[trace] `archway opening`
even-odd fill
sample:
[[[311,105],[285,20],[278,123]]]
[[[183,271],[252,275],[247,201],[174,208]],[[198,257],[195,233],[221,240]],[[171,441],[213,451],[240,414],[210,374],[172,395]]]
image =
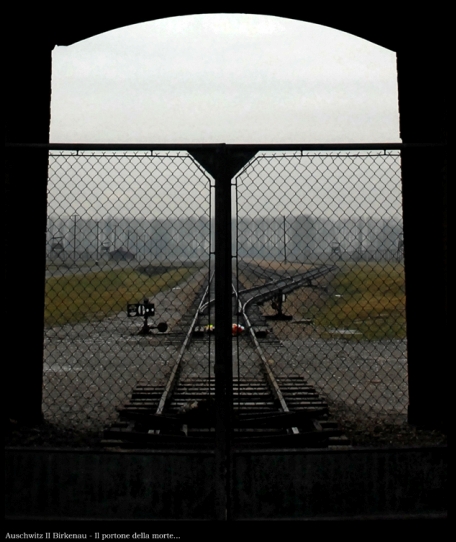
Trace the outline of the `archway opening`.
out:
[[[319,26],[277,18],[211,15],[164,20],[122,29],[55,52],[52,141],[103,143],[242,143],[277,144],[399,141],[394,54],[357,38]],[[365,407],[365,412],[377,415],[390,411],[404,418],[406,405],[406,367],[399,154],[371,149],[365,152],[317,149],[311,152],[293,151],[279,156],[272,150],[255,159],[237,180],[238,193],[234,250],[238,280],[256,288],[268,278],[300,276],[301,295],[292,290],[272,298],[277,315],[260,308],[265,319],[288,312],[291,319],[269,324],[265,333],[287,344],[287,355],[270,354],[270,361],[279,356],[279,375],[304,376],[330,400],[333,409]],[[187,191],[186,184],[198,174],[203,184],[208,177],[180,154],[155,154],[151,160],[139,151],[121,158],[116,150],[99,160],[90,155],[56,157],[50,180],[49,237],[59,240],[59,253],[53,250],[51,266],[70,260],[71,267],[99,265],[101,249],[127,261],[138,255],[142,268],[153,267],[155,282],[174,267],[186,279],[210,264],[212,216],[209,189],[200,202],[202,187]],[[120,381],[130,382],[122,391],[122,398],[135,386],[136,376],[114,374],[115,383],[107,385],[114,402],[119,401]],[[140,357],[125,340],[128,351],[116,359],[130,359],[132,367]],[[81,379],[80,364],[99,356],[85,353],[75,362]],[[328,270],[316,282],[305,274],[313,270]],[[79,321],[57,322],[69,327],[88,321],[86,315]],[[164,290],[182,286],[167,277]],[[51,371],[55,380],[52,357],[56,351],[50,339]],[[88,282],[104,283],[105,277],[96,276]],[[299,357],[303,351],[311,352],[313,358]],[[53,281],[50,291],[61,288]],[[392,395],[398,399],[390,410]],[[104,313],[101,307],[88,313]],[[339,383],[342,373],[350,378]],[[208,365],[212,362],[209,342]]]
[[[399,142],[398,109],[395,53],[358,37],[323,26],[279,17],[232,14],[214,14],[169,18],[122,28],[84,40],[69,47],[57,47],[53,53],[53,82],[51,142],[158,143],[290,143]]]

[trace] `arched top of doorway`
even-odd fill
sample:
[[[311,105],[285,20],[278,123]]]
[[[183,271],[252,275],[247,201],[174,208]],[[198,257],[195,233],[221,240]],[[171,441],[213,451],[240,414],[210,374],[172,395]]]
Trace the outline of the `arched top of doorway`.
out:
[[[412,36],[421,31],[424,24],[430,20],[415,14],[413,18],[406,14],[399,15],[395,11],[388,9],[375,10],[375,13],[349,10],[345,7],[328,10],[326,5],[301,8],[277,8],[271,13],[260,12],[256,9],[245,9],[244,13],[255,15],[267,15],[293,19],[325,26],[349,33],[391,50],[396,51]],[[52,41],[52,45],[68,45],[117,28],[160,19],[178,16],[206,14],[208,10],[181,10],[177,12],[173,8],[139,7],[106,13],[106,12],[80,9],[79,5],[71,13],[65,12],[60,16],[54,13],[41,28]],[[238,13],[240,11],[222,7],[217,13]],[[38,18],[44,21],[43,11],[37,11]]]

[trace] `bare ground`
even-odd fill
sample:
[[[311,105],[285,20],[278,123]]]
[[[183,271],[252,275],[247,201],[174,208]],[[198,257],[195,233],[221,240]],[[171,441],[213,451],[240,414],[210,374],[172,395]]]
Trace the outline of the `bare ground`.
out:
[[[157,321],[167,321],[171,330],[165,335],[137,336],[140,322],[128,319],[124,313],[96,322],[47,330],[45,336],[44,423],[33,427],[20,426],[13,420],[6,420],[6,446],[98,448],[103,427],[117,418],[116,408],[124,403],[140,378],[157,381],[167,377],[180,345],[179,322],[192,302],[196,291],[201,287],[203,274],[199,273],[174,289],[155,296]],[[282,341],[264,345],[275,374],[300,374],[328,400],[331,412],[354,446],[421,446],[447,444],[446,432],[412,427],[406,421],[407,397],[406,341],[349,341],[344,338],[322,339],[320,331],[303,317],[302,308],[324,303],[324,290],[304,288],[288,295],[285,309],[294,319],[286,322],[270,321],[274,336]],[[202,366],[207,362],[207,351],[200,345],[193,350],[193,363],[197,372],[199,358]],[[264,305],[263,312],[272,314],[271,307]],[[238,363],[250,364],[251,360],[242,360],[242,353]],[[306,269],[300,267],[292,271],[301,272]],[[251,281],[245,276],[246,288]]]

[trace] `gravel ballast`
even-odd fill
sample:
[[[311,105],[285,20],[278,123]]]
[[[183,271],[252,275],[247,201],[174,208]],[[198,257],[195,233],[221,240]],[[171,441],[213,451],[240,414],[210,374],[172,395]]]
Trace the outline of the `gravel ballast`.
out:
[[[146,380],[156,383],[166,378],[177,358],[186,324],[181,318],[186,314],[202,284],[204,273],[200,272],[184,283],[153,298],[156,308],[155,322],[168,322],[169,331],[163,335],[156,332],[149,336],[140,336],[141,319],[131,319],[123,312],[96,322],[46,329],[44,345],[44,379],[43,408],[45,424],[32,428],[20,427],[11,419],[6,441],[8,445],[97,447],[104,427],[117,419],[117,408],[125,404],[138,380]],[[302,375],[328,402],[332,415],[346,432],[354,445],[369,446],[443,444],[447,441],[444,433],[416,429],[405,423],[408,403],[406,340],[355,341],[342,337],[323,340],[319,331],[296,320],[288,322],[272,322],[273,336],[281,341],[267,339],[261,344],[275,375]],[[204,341],[194,341],[186,354],[192,368],[188,375],[198,376],[199,367],[206,372],[209,356],[213,365],[213,347],[210,352]],[[240,365],[253,363],[242,350],[243,337],[237,349]]]

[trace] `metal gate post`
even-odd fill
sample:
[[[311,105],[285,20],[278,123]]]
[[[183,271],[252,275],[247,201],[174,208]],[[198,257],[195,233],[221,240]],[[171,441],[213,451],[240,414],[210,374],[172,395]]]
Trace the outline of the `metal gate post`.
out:
[[[216,435],[215,461],[216,465],[215,494],[216,516],[217,520],[231,520],[232,464],[232,410],[233,406],[232,375],[232,347],[231,343],[232,307],[231,220],[231,179],[229,163],[229,152],[225,144],[216,149],[217,161],[217,174],[215,180],[215,320],[215,381],[216,423],[215,427]]]

